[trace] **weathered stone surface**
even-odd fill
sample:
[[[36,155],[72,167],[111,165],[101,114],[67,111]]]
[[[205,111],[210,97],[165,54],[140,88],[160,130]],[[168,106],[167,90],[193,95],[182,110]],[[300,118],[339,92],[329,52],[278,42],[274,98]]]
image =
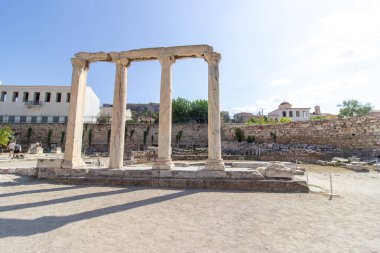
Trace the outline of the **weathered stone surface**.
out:
[[[335,161],[339,163],[349,163],[349,160],[344,158],[338,157],[334,157],[333,156],[332,161]]]
[[[347,164],[346,163],[344,167],[350,170],[357,172],[369,172],[369,168],[368,168],[363,165]]]
[[[38,171],[37,168],[16,168],[15,171],[16,175],[17,174],[28,176],[36,176],[38,175]]]
[[[270,178],[287,178],[292,179],[294,175],[293,174],[292,170],[288,168],[284,165],[280,163],[270,163],[267,167],[265,171],[265,177]]]
[[[328,165],[328,162],[327,161],[319,160],[315,163],[319,164],[317,165],[326,166]]]
[[[50,179],[57,178],[58,176],[58,169],[56,168],[38,168],[38,178],[43,179]]]
[[[60,168],[62,167],[63,159],[38,159],[37,162],[37,168]]]
[[[156,178],[160,177],[160,170],[154,170],[150,169],[148,170],[124,170],[124,177],[129,178],[137,178],[135,177],[142,178]]]
[[[227,172],[225,171],[211,170],[207,170],[203,169],[196,172],[196,177],[199,178],[227,178]]]
[[[91,169],[71,169],[70,172],[70,176],[73,177],[83,177],[87,175],[90,170]]]
[[[161,170],[160,173],[160,178],[196,178],[197,174],[196,175],[196,171],[192,171],[178,170]]]
[[[124,172],[123,170],[117,169],[91,169],[86,176],[89,177],[102,177],[100,176],[109,177],[123,177],[125,173]]]
[[[231,171],[227,172],[231,179],[264,179],[265,177],[257,170],[250,170],[248,171]]]
[[[0,168],[0,174],[16,174],[16,168]]]
[[[259,167],[264,167],[268,165],[270,163],[268,162],[258,162],[254,161],[252,162],[233,162],[231,165],[231,167],[240,168],[251,168],[255,169]]]

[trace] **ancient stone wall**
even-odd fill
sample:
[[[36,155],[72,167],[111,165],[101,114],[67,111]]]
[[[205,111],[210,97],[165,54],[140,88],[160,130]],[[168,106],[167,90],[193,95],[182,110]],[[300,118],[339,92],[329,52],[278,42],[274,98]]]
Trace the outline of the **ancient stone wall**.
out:
[[[294,147],[294,145],[308,145],[325,146],[333,148],[340,148],[342,152],[361,152],[365,155],[371,153],[376,156],[380,149],[380,118],[364,117],[360,118],[355,118],[319,121],[296,122],[278,125],[255,125],[249,126],[242,124],[223,124],[221,128],[222,135],[222,140],[231,143],[235,142],[235,129],[239,127],[243,129],[245,136],[254,136],[256,145],[265,143],[270,144],[276,144],[291,145],[288,147]],[[62,132],[66,131],[66,124],[15,124],[11,126],[17,134],[17,139],[23,143],[28,143],[28,129],[31,128],[32,132],[29,142],[41,142],[46,145],[49,131],[52,132],[50,142],[62,146],[61,140]],[[173,146],[182,148],[207,147],[207,125],[191,124],[177,124],[172,126],[172,142]],[[158,125],[134,124],[126,124],[126,138],[125,142],[126,150],[141,150],[149,146],[157,146],[158,136]],[[108,124],[100,125],[92,124],[85,124],[84,128],[83,143],[83,147],[89,146],[89,132],[92,131],[92,145],[96,147],[102,147],[106,151],[108,147],[108,133],[112,127]],[[245,148],[246,142],[234,144]],[[226,150],[226,145],[224,142],[222,149]],[[280,149],[276,151],[288,152]]]

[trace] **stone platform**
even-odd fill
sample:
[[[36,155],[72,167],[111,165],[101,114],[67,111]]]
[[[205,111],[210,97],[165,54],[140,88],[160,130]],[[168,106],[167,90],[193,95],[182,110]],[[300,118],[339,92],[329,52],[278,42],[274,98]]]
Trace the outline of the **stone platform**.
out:
[[[308,184],[304,181],[296,178],[272,178],[263,176],[259,171],[246,168],[228,168],[224,171],[217,171],[205,170],[203,166],[185,167],[186,168],[177,167],[171,170],[157,170],[142,166],[134,167],[131,166],[120,169],[96,168],[62,169],[63,168],[49,168],[45,167],[41,168],[5,169],[0,169],[0,173],[11,173],[22,174],[30,176],[35,176],[41,179],[47,179],[66,184],[93,184],[150,187],[177,188],[211,189],[222,190],[257,191],[274,192],[296,192],[305,193],[309,192]]]

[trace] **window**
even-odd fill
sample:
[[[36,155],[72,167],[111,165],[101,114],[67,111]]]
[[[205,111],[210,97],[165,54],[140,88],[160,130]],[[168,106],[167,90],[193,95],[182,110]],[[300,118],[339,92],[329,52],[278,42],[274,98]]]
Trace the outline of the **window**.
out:
[[[296,111],[296,117],[300,117],[300,111]]]
[[[46,92],[45,95],[45,102],[50,102],[51,100],[51,93],[50,92]]]
[[[287,115],[286,111],[282,111],[282,117],[286,117]]]
[[[13,92],[12,102],[18,102],[19,94],[18,92]]]
[[[29,99],[29,92],[24,92],[23,95],[23,102],[27,102]]]
[[[293,111],[289,111],[289,117],[291,117],[292,119],[293,115]]]
[[[34,102],[39,102],[40,100],[40,92],[35,92],[34,95]]]
[[[66,102],[69,103],[70,101],[70,93],[67,93]]]
[[[7,92],[3,91],[1,94],[0,102],[1,101],[2,102],[6,102]]]
[[[56,102],[59,102],[57,103],[61,102],[61,93],[57,93],[56,96]]]

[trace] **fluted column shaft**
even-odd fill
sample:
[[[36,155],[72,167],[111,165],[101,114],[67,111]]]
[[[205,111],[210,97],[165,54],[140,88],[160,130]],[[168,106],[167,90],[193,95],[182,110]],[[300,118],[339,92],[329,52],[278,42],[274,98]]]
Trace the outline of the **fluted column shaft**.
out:
[[[171,140],[172,118],[172,95],[171,91],[172,87],[171,80],[171,69],[172,65],[175,61],[174,57],[170,56],[165,56],[159,58],[161,65],[161,76],[160,99],[159,124],[158,145],[158,157],[156,161],[153,165],[153,169],[170,169],[174,167],[171,157]]]
[[[70,99],[68,117],[67,129],[65,146],[64,161],[62,165],[63,168],[75,168],[84,167],[85,164],[81,157],[82,142],[83,126],[83,120],[87,75],[89,64],[87,61],[81,59],[73,58],[71,60],[73,68],[70,95]]]
[[[208,159],[206,163],[205,168],[209,170],[224,170],[225,166],[223,161],[221,157],[221,146],[220,123],[220,117],[219,94],[219,62],[221,58],[220,54],[213,52],[205,55],[205,59],[208,63]]]
[[[116,72],[114,88],[114,94],[112,115],[111,128],[110,150],[109,161],[109,168],[122,168],[123,166],[124,151],[125,129],[126,102],[126,90],[127,66],[130,62],[127,60],[116,60]]]

